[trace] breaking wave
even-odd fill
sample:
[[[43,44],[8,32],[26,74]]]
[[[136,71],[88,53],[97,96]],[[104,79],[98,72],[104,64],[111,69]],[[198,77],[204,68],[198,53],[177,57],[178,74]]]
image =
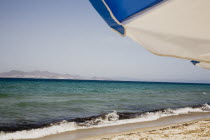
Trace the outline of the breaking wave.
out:
[[[7,129],[7,132],[4,131],[0,132],[0,138],[1,140],[22,139],[29,139],[42,137],[54,134],[81,129],[93,128],[117,125],[140,122],[150,121],[159,119],[163,117],[178,115],[191,113],[196,112],[210,112],[210,105],[208,104],[203,104],[205,105],[189,107],[174,109],[165,109],[146,112],[142,113],[143,112],[135,113],[122,113],[114,111],[113,112],[97,116],[93,116],[88,118],[78,118],[71,120],[64,120],[60,122],[40,126],[40,128],[34,127],[32,126],[30,130],[26,130],[16,131],[13,129]]]

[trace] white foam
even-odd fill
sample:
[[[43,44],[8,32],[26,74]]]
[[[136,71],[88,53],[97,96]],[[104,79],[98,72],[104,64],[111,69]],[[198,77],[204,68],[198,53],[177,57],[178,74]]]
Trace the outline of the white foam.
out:
[[[23,130],[25,131],[19,131],[11,133],[1,133],[0,135],[0,139],[3,140],[10,140],[27,139],[43,137],[49,135],[55,134],[68,131],[72,131],[77,129],[76,123],[72,122],[68,122],[64,121],[62,122],[61,123],[56,125],[52,125],[48,127],[36,129],[28,130],[29,131]]]
[[[210,112],[210,106],[208,104],[204,104],[204,105],[198,108],[193,108],[189,107],[177,109],[171,110],[173,109],[167,109],[163,111],[152,112],[148,112],[139,116],[138,116],[135,118],[130,119],[118,120],[110,122],[111,121],[106,121],[102,120],[103,123],[102,123],[98,125],[93,127],[100,127],[118,125],[130,123],[142,122],[149,121],[157,120],[164,117],[177,115],[193,113],[194,112]]]
[[[106,115],[105,114],[105,118],[100,117],[90,121],[88,121],[84,123],[77,124],[74,122],[70,122],[64,121],[60,123],[56,124],[52,124],[51,126],[43,128],[29,130],[27,131],[19,131],[11,133],[0,133],[0,139],[3,140],[8,140],[29,139],[42,137],[63,132],[71,131],[75,130],[88,128],[101,127],[117,125],[131,123],[142,122],[155,120],[159,119],[163,117],[171,116],[175,115],[186,114],[194,112],[210,112],[210,107],[207,103],[202,106],[197,108],[193,108],[189,107],[177,109],[167,109],[163,111],[152,112],[148,112],[144,114],[140,115],[135,118],[129,119],[119,120],[119,116],[116,111],[113,111],[113,112]],[[93,125],[93,124],[97,124],[98,125]]]

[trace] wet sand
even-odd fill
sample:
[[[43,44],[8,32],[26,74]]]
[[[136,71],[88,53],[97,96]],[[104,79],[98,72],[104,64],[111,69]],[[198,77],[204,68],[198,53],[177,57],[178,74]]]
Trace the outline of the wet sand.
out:
[[[168,126],[159,128],[155,128],[145,129],[136,130],[124,133],[111,135],[109,136],[102,136],[93,138],[89,138],[89,140],[209,140],[210,138],[210,118],[208,119],[202,120],[189,122],[185,123]]]
[[[199,140],[203,140],[203,139],[207,140],[210,139],[210,113],[192,113],[190,114],[181,115],[175,116],[165,117],[158,120],[145,122],[135,123],[122,125],[105,127],[99,128],[84,129],[53,135],[37,139],[35,140],[59,140],[57,139],[64,140],[79,140],[77,139],[87,140],[91,139],[92,140],[154,140],[152,139],[159,140],[165,140],[172,139],[170,140],[178,139],[195,140],[193,139]]]

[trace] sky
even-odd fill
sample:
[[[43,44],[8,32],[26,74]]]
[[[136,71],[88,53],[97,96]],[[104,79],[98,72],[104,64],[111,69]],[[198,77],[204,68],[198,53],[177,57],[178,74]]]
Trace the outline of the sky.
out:
[[[67,73],[75,75],[79,75],[85,77],[105,77],[118,80],[160,81],[185,82],[201,82],[210,83],[210,70],[203,69],[192,65],[189,60],[157,56],[147,51],[143,47],[126,37],[122,37],[117,33],[112,31],[94,9],[91,5],[88,0],[0,0],[0,72],[3,72],[13,70],[32,71],[37,70],[54,72],[59,73]]]

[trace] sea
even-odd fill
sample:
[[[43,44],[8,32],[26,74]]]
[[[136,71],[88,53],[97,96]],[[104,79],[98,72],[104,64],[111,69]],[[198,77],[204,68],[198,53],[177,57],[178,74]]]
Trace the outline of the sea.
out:
[[[38,79],[0,78],[0,140],[37,138],[49,135],[70,131],[74,131],[78,129],[101,127],[131,123],[155,120],[159,119],[163,117],[190,113],[195,112],[210,112],[210,84],[180,83],[152,82],[122,81],[105,81],[83,80]]]

